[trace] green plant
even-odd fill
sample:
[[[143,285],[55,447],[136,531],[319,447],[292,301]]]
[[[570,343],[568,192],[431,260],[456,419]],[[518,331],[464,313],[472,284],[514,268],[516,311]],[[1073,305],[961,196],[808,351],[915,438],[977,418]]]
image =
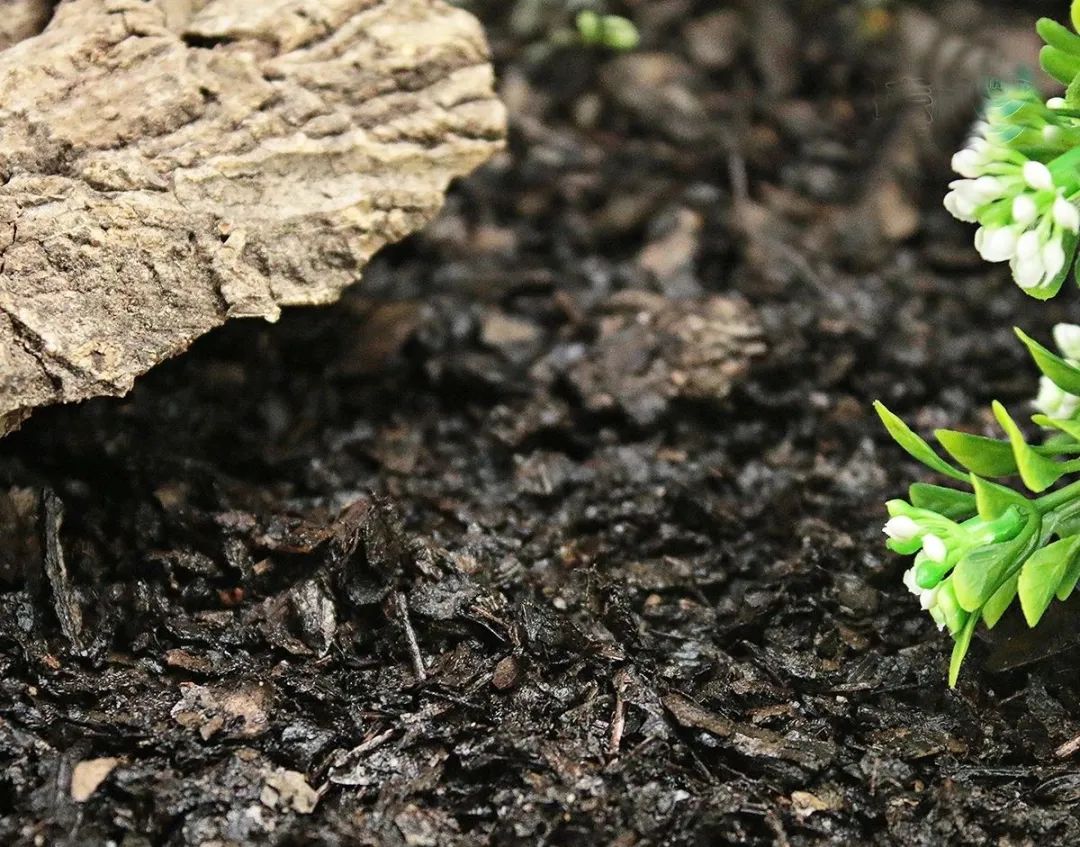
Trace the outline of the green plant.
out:
[[[629,51],[637,47],[641,38],[635,26],[630,20],[617,15],[601,14],[591,10],[583,10],[576,15],[577,30],[582,42],[589,46],[597,46],[616,51]]]
[[[1075,589],[1080,573],[1080,480],[1050,491],[1062,479],[1080,469],[1080,326],[1061,324],[1053,332],[1062,357],[1017,330],[1043,376],[1033,421],[1044,433],[1040,442],[1031,445],[1004,406],[995,401],[992,412],[1005,437],[997,439],[953,430],[937,430],[935,436],[951,463],[878,401],[874,406],[893,439],[911,455],[931,469],[963,485],[962,489],[917,482],[910,487],[908,500],[892,500],[887,505],[889,518],[884,528],[891,551],[916,557],[903,579],[941,629],[947,627],[955,642],[948,679],[953,686],[979,621],[991,629],[1017,597],[1028,625],[1035,627],[1055,597],[1064,601]],[[994,480],[1017,476],[1026,492]]]
[[[891,436],[913,457],[962,488],[914,483],[906,500],[890,500],[885,530],[891,550],[915,558],[903,580],[941,629],[947,628],[955,641],[948,679],[953,686],[979,622],[992,629],[1017,598],[1028,625],[1035,628],[1054,599],[1069,598],[1080,578],[1080,479],[1068,482],[1068,476],[1080,473],[1080,325],[1060,324],[1053,331],[1061,356],[1016,330],[1042,374],[1032,421],[1043,434],[1032,444],[1002,404],[995,402],[991,409],[1004,437],[994,438],[953,430],[937,430],[935,436],[950,462],[879,402],[874,405]],[[984,113],[966,147],[954,155],[951,166],[962,178],[951,183],[943,204],[958,219],[979,224],[974,244],[985,261],[1009,263],[1015,282],[1030,296],[1045,300],[1056,295],[1077,261],[1080,223],[1080,35],[1044,17],[1036,27],[1045,44],[1039,56],[1044,71],[1067,87],[1064,96],[1045,101],[1029,86],[1000,87],[991,92]],[[1080,30],[1080,0],[1073,0],[1071,14],[1074,29]],[[1018,477],[1019,485],[1004,484]]]

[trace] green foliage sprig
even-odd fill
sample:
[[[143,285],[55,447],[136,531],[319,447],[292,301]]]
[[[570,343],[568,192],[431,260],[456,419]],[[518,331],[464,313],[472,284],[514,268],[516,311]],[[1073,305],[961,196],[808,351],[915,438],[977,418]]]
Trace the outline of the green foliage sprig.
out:
[[[979,621],[992,628],[1017,598],[1027,623],[1034,628],[1054,599],[1067,600],[1080,580],[1080,480],[1051,491],[1064,477],[1080,470],[1080,326],[1063,324],[1054,327],[1055,340],[1061,356],[1016,330],[1042,374],[1034,421],[1044,436],[1037,443],[1030,442],[1002,404],[995,401],[991,409],[1004,437],[997,439],[943,428],[934,433],[950,462],[878,401],[874,406],[893,439],[913,457],[931,469],[963,485],[963,489],[920,483],[910,486],[908,500],[892,500],[887,505],[889,519],[884,528],[891,551],[916,557],[904,580],[941,629],[947,628],[955,641],[949,672],[949,684],[953,687]],[[1019,477],[1020,486],[1009,486],[997,480]]]
[[[1028,625],[1035,628],[1053,601],[1069,598],[1080,579],[1080,479],[1067,480],[1080,472],[1080,325],[1061,324],[1053,329],[1058,354],[1019,330],[1015,331],[1042,374],[1032,422],[1041,435],[1031,440],[1002,404],[994,401],[992,411],[1003,437],[994,438],[944,428],[934,434],[947,459],[879,402],[875,406],[888,432],[909,454],[955,485],[913,484],[907,500],[890,500],[884,529],[890,550],[915,557],[903,580],[937,624],[954,638],[948,684],[954,686],[978,624],[993,628],[1017,599]],[[1071,272],[1080,273],[1080,19],[1080,0],[1073,0],[1071,11],[1073,30],[1044,17],[1035,26],[1045,44],[1039,56],[1043,70],[1066,87],[1064,95],[1045,100],[1031,87],[1015,86],[994,89],[966,147],[955,154],[951,164],[961,178],[952,182],[943,205],[960,220],[980,224],[973,239],[980,255],[989,262],[1008,262],[1015,282],[1030,296],[1045,300],[1056,295]]]
[[[637,28],[630,20],[617,15],[603,14],[590,10],[583,10],[576,15],[577,30],[582,42],[586,45],[600,47],[619,52],[633,50],[639,45],[640,37]]]

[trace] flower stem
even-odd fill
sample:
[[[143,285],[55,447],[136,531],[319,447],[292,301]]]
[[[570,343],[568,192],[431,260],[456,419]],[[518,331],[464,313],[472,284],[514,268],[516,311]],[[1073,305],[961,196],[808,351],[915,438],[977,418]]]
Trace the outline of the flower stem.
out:
[[[1043,496],[1034,501],[1040,513],[1044,515],[1066,504],[1075,499],[1080,499],[1080,481],[1076,481],[1058,490]]]

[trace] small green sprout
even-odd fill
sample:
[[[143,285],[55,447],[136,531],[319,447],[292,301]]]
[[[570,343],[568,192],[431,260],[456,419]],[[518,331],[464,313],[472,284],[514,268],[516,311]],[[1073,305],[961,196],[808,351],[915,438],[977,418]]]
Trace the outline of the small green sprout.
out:
[[[885,528],[889,550],[916,557],[903,580],[941,629],[947,628],[955,641],[948,681],[953,687],[979,621],[992,628],[1017,597],[1028,626],[1035,627],[1055,597],[1063,601],[1072,594],[1080,577],[1080,480],[1052,490],[1062,479],[1080,470],[1080,325],[1060,324],[1053,329],[1060,356],[1016,330],[1043,375],[1032,421],[1044,432],[1040,443],[1030,444],[1002,404],[994,402],[992,412],[1006,437],[997,439],[951,430],[938,430],[934,436],[952,461],[948,461],[881,403],[874,406],[893,439],[912,456],[939,474],[943,474],[970,490],[919,483],[910,487],[908,500],[890,500]],[[1028,493],[992,480],[1017,476]]]
[[[640,44],[640,37],[637,29],[631,21],[623,17],[615,15],[603,15],[591,10],[585,10],[578,13],[576,20],[577,29],[582,42],[589,46],[596,46],[619,52],[634,50]]]

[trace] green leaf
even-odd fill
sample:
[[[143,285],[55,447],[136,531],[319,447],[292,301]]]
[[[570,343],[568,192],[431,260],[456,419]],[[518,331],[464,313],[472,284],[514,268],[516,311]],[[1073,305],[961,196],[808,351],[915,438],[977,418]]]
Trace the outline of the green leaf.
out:
[[[1035,448],[1044,455],[1053,455],[1062,456],[1080,454],[1080,441],[1064,432],[1060,431],[1046,436],[1042,444]]]
[[[1074,29],[1080,32],[1080,0],[1075,0],[1071,3],[1070,12],[1071,22]]]
[[[1080,441],[1080,421],[1069,419],[1056,419],[1040,414],[1032,416],[1032,420],[1037,426],[1053,428],[1065,433],[1077,441]]]
[[[954,521],[961,521],[973,516],[978,512],[974,494],[927,483],[915,482],[909,488],[909,498],[912,506],[934,512]]]
[[[1080,56],[1074,56],[1053,46],[1047,45],[1040,49],[1039,59],[1042,69],[1050,76],[1064,85],[1068,85],[1080,71]]]
[[[1000,619],[1017,594],[1017,584],[1020,574],[1014,574],[1001,585],[990,597],[982,608],[982,618],[988,629],[992,629]]]
[[[926,441],[916,434],[898,417],[890,411],[879,401],[874,401],[874,407],[891,437],[911,456],[933,470],[964,482],[968,482],[968,476],[943,460]]]
[[[1066,27],[1051,19],[1043,17],[1036,22],[1036,30],[1045,43],[1066,53],[1080,56],[1080,36],[1070,31]]]
[[[1065,601],[1072,593],[1080,579],[1080,556],[1074,556],[1073,559],[1059,583],[1055,593],[1057,597],[1060,601]]]
[[[1080,394],[1080,369],[1070,364],[1028,336],[1020,329],[1014,328],[1016,335],[1026,346],[1040,371],[1059,387],[1070,394]]]
[[[987,522],[1001,517],[1010,506],[1018,506],[1022,509],[1027,510],[1030,502],[1021,494],[1005,486],[982,479],[976,475],[972,474],[971,479],[977,506],[978,515]]]
[[[1042,521],[1037,515],[1031,515],[1018,536],[1011,541],[995,543],[975,548],[960,560],[953,571],[951,578],[958,604],[967,611],[974,612],[980,610],[1021,565],[1038,541],[1037,531]]]
[[[640,38],[637,28],[629,19],[615,15],[600,15],[594,11],[584,10],[577,14],[576,22],[580,36],[585,44],[592,46],[602,46],[615,51],[624,51],[631,50],[638,46]]]
[[[1028,488],[1037,493],[1044,491],[1060,479],[1070,469],[1066,464],[1057,462],[1039,454],[1027,444],[1022,433],[1000,402],[994,401],[992,408],[997,421],[1009,438],[1021,479]]]
[[[955,641],[950,661],[948,680],[950,688],[955,688],[963,661],[969,649],[974,631],[979,619],[978,615],[972,615]]]
[[[1019,573],[1018,590],[1022,610],[1030,628],[1035,627],[1047,609],[1070,568],[1080,552],[1080,534],[1057,541],[1042,548],[1029,557]]]
[[[1006,476],[1017,472],[1017,464],[1009,441],[994,439],[954,430],[940,429],[935,431],[935,436],[947,452],[961,465],[976,474],[993,477]]]
[[[952,579],[959,605],[966,611],[975,612],[981,609],[1001,585],[1009,570],[1016,564],[1018,551],[1010,544],[999,544],[995,543],[976,548],[960,560],[953,572]]]
[[[1065,97],[1067,106],[1074,111],[1080,104],[1080,74],[1067,86]]]

